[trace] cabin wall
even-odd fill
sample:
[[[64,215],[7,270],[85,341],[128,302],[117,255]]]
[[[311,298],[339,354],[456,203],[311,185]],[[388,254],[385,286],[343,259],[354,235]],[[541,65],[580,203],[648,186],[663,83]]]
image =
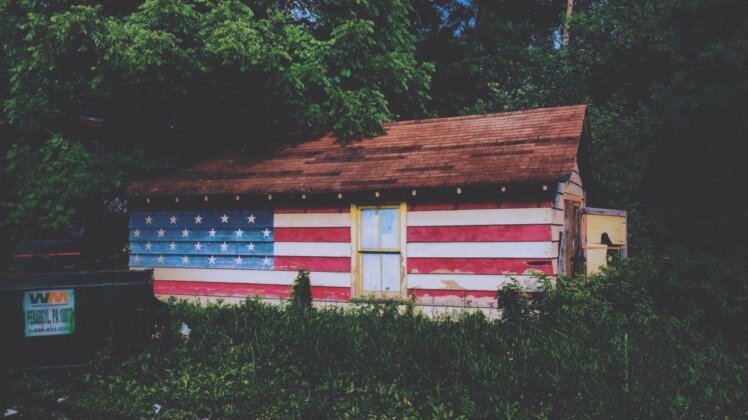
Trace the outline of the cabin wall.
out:
[[[533,273],[554,274],[554,263],[558,248],[552,237],[552,224],[554,213],[550,201],[527,202],[452,204],[417,204],[409,206],[407,217],[407,281],[409,292],[421,305],[472,306],[490,306],[494,304],[497,289],[509,282],[516,280],[528,290],[536,290],[538,285]]]
[[[586,204],[586,196],[579,170],[578,164],[576,163],[569,179],[557,184],[552,206],[554,210],[553,231],[553,239],[559,244],[557,264],[553,274],[573,275],[585,272],[586,247],[583,240],[586,236],[586,227],[582,217]]]
[[[320,208],[280,208],[259,210],[152,212],[145,211],[132,213],[130,223],[131,269],[154,268],[154,292],[160,296],[241,298],[256,295],[266,299],[289,299],[291,285],[300,266],[310,270],[313,299],[323,302],[348,302],[356,293],[354,285],[357,273],[355,265],[357,225],[350,206],[331,206]],[[531,292],[539,286],[533,274],[556,275],[559,251],[559,210],[553,200],[538,200],[483,203],[413,203],[403,206],[403,297],[413,297],[421,306],[480,307],[489,308],[495,306],[496,291],[504,284],[516,280]]]

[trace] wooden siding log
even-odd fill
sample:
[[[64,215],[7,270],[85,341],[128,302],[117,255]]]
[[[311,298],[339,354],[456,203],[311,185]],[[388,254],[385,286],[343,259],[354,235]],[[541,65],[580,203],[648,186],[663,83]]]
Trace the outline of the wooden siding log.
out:
[[[275,245],[274,255],[279,256],[307,256],[330,257],[345,257],[350,256],[352,249],[351,244],[347,242],[344,243],[340,242],[276,242]]]
[[[408,274],[408,289],[432,289],[465,290],[473,290],[496,291],[504,285],[511,283],[516,280],[526,290],[531,291],[538,290],[541,285],[536,276],[520,275],[492,275],[452,274]]]
[[[452,257],[475,258],[553,258],[557,256],[554,242],[548,241],[546,242],[479,242],[432,243],[424,242],[408,243],[407,248],[408,255],[412,258],[416,257],[431,258],[439,257],[448,258]]]
[[[160,281],[187,281],[221,283],[245,283],[262,284],[291,285],[298,273],[294,271],[247,270],[221,269],[200,269],[178,268],[154,268],[154,279]],[[350,287],[350,274],[337,272],[311,272],[310,277],[312,285],[336,287]]]
[[[275,213],[274,224],[275,228],[292,227],[350,227],[350,214],[346,213]]]
[[[494,242],[541,241],[547,241],[552,239],[550,225],[485,225],[483,226],[434,226],[430,227],[420,226],[412,226],[407,229],[407,242]]]
[[[412,211],[407,213],[407,226],[454,226],[477,225],[515,225],[538,224],[547,224],[553,222],[553,213],[551,208],[525,208],[521,209],[485,209],[463,210]]]
[[[276,242],[340,242],[351,243],[350,227],[298,227],[292,228],[282,227],[276,228],[273,234]]]
[[[287,285],[252,283],[222,283],[191,281],[170,281],[156,280],[154,284],[154,293],[158,295],[166,295],[179,297],[184,296],[194,297],[198,296],[211,297],[236,297],[243,298],[255,296],[267,299],[289,299],[291,295],[291,288]],[[340,287],[318,286],[312,285],[311,290],[313,300],[350,301],[350,287]]]
[[[350,257],[321,257],[299,256],[276,256],[274,259],[274,266],[275,270],[292,270],[297,271],[302,268],[312,271],[329,272],[342,272],[349,273],[351,268],[350,263]]]
[[[407,262],[409,273],[414,274],[424,273],[429,274],[504,274],[508,273],[521,274],[532,271],[539,272],[549,275],[554,275],[552,259],[501,258],[416,258],[410,257]]]

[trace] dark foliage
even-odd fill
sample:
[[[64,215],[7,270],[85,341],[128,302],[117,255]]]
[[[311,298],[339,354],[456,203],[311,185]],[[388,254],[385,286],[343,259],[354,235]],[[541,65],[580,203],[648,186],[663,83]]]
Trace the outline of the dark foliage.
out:
[[[517,295],[517,305],[531,305],[533,310],[517,311],[514,317],[491,321],[480,314],[464,315],[456,319],[431,320],[417,315],[412,308],[372,303],[345,312],[339,309],[309,311],[289,310],[251,300],[240,306],[212,305],[204,308],[180,302],[171,305],[172,330],[177,331],[183,321],[192,329],[189,340],[176,333],[135,358],[118,362],[105,350],[90,368],[80,372],[51,375],[31,372],[2,372],[0,386],[5,406],[28,416],[105,417],[137,417],[153,415],[153,404],[160,404],[166,417],[370,417],[553,417],[678,418],[741,416],[745,411],[744,370],[739,348],[730,348],[718,330],[703,331],[705,325],[720,325],[696,317],[680,316],[676,301],[698,303],[700,292],[669,298],[658,292],[655,283],[681,274],[656,257],[639,258],[593,278],[560,279],[544,298],[529,304]],[[736,306],[731,316],[745,316]]]

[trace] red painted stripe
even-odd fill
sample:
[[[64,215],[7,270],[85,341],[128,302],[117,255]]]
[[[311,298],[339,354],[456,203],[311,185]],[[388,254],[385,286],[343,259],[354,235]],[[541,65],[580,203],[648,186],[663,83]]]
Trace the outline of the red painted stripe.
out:
[[[290,207],[288,208],[278,208],[274,209],[274,213],[279,214],[283,213],[287,214],[310,213],[350,213],[350,207]]]
[[[182,281],[155,280],[153,284],[155,294],[177,295],[210,296],[237,297],[246,297],[257,296],[265,298],[276,298],[287,299],[291,297],[291,286],[285,285],[253,284],[202,282]],[[319,286],[311,286],[312,299],[321,300],[350,301],[350,288]]]
[[[318,272],[351,272],[351,258],[347,257],[312,257],[290,256],[276,256],[274,259],[275,270],[288,270],[295,271],[303,267],[309,271]]]
[[[450,297],[467,298],[465,299],[476,298],[496,298],[499,291],[469,290],[456,290],[434,289],[408,289],[408,296],[413,298],[420,299]],[[529,298],[534,299],[542,297],[543,292],[527,292]]]
[[[277,227],[274,232],[274,238],[276,242],[342,242],[351,243],[351,229],[347,227]]]
[[[415,226],[407,228],[407,242],[487,242],[548,241],[552,240],[551,225],[486,225],[484,226]]]
[[[49,257],[72,256],[79,256],[83,254],[80,252],[59,252],[61,253],[38,254],[15,254],[11,257],[18,258],[22,258],[43,257]]]
[[[488,297],[491,298],[496,297],[497,293],[496,291],[473,290],[455,290],[433,289],[408,289],[408,295],[415,298],[434,297],[458,297],[465,298],[469,297],[478,298],[484,298]]]
[[[509,273],[522,274],[529,270],[536,270],[548,275],[553,275],[553,271],[551,259],[494,258],[408,258],[407,261],[408,272],[425,274],[434,273],[445,273],[498,274]]]
[[[551,201],[518,201],[516,202],[501,202],[479,203],[432,203],[410,204],[408,206],[408,211],[425,211],[471,209],[505,209],[528,208],[546,208],[551,207]]]

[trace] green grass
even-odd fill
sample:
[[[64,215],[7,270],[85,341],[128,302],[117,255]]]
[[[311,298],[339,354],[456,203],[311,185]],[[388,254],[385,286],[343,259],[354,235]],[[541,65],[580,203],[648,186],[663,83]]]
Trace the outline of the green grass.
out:
[[[140,355],[124,361],[115,359],[110,348],[104,349],[88,369],[68,373],[0,372],[0,411],[11,407],[28,416],[106,417],[153,417],[155,403],[163,407],[159,416],[172,417],[460,417],[664,417],[737,417],[745,415],[743,335],[731,343],[707,310],[695,311],[690,317],[675,316],[661,296],[653,292],[652,283],[678,277],[676,268],[664,273],[666,262],[641,258],[595,278],[561,279],[543,300],[530,302],[521,299],[504,303],[512,306],[512,316],[490,321],[478,314],[451,320],[432,320],[392,305],[362,305],[353,310],[315,310],[296,306],[278,307],[251,300],[240,306],[216,305],[201,307],[178,302],[169,305],[174,332],[184,321],[193,330],[188,340],[176,332],[171,339],[152,344]],[[667,298],[685,304],[690,292],[684,290],[681,296]]]

